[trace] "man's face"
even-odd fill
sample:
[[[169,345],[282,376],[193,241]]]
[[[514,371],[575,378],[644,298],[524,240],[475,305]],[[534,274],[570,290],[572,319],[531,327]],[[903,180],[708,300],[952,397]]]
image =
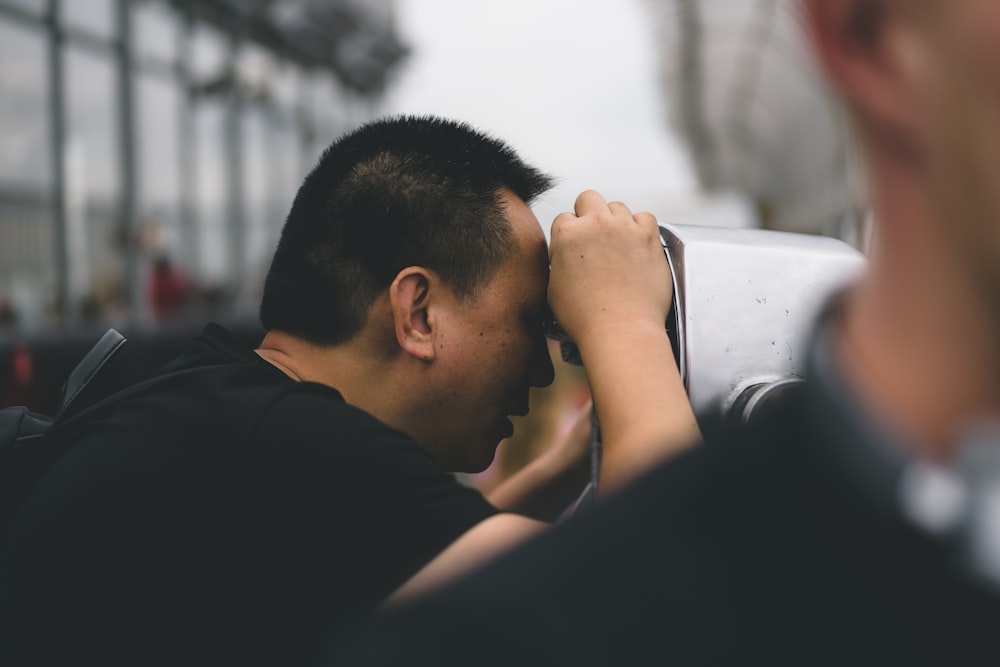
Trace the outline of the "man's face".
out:
[[[419,438],[448,470],[471,472],[483,470],[490,464],[500,441],[511,435],[513,428],[508,416],[527,414],[529,387],[550,385],[554,374],[542,327],[547,308],[548,254],[544,235],[536,218],[526,204],[513,194],[505,193],[504,200],[507,215],[517,246],[515,253],[499,267],[492,279],[470,299],[453,301],[443,317],[436,352],[442,382],[427,395],[425,439]]]

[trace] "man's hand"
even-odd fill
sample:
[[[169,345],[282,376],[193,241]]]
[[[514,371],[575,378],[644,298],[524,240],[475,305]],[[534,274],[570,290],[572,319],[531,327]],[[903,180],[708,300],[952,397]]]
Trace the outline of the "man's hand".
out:
[[[549,302],[557,320],[579,349],[601,423],[603,450],[598,493],[603,496],[623,486],[659,462],[701,439],[664,326],[672,298],[672,282],[655,218],[649,213],[633,214],[622,202],[608,203],[595,191],[585,191],[576,199],[575,214],[564,213],[555,219],[551,232]]]
[[[551,231],[550,262],[552,268],[548,292],[549,303],[559,324],[575,342],[586,340],[597,329],[626,326],[634,327],[647,325],[663,329],[672,298],[672,281],[662,248],[656,218],[650,213],[633,214],[621,201],[608,203],[595,191],[589,190],[580,194],[575,203],[575,213],[563,213],[554,220]]]
[[[544,521],[555,521],[579,496],[590,479],[590,453],[592,404],[589,400],[573,417],[568,428],[539,456],[488,494],[487,499],[499,509],[520,514]]]

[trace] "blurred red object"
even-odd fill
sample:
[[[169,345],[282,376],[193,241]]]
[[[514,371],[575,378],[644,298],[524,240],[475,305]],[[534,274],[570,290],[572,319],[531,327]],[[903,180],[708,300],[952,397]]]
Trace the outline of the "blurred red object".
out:
[[[185,273],[178,268],[165,256],[160,256],[154,264],[153,272],[149,287],[149,296],[153,314],[156,322],[161,323],[175,319],[183,314],[192,290],[191,282]]]
[[[34,360],[30,348],[25,343],[18,343],[12,349],[8,364],[0,366],[4,371],[2,381],[0,385],[0,406],[23,405],[30,407],[37,406],[39,393],[34,370]]]

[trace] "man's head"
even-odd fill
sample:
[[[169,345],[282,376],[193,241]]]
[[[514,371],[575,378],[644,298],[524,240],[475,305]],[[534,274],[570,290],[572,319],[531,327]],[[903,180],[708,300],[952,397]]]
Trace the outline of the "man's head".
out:
[[[848,297],[839,324],[847,360],[876,409],[917,437],[911,439],[920,454],[943,461],[954,455],[971,425],[1000,415],[1000,353],[995,342],[1000,334],[1000,158],[1000,4],[994,0],[803,0],[814,46],[831,83],[852,112],[866,159],[875,223],[869,270]]]
[[[265,285],[259,316],[265,329],[286,331],[317,344],[345,343],[360,330],[376,295],[388,288],[400,269],[415,264],[432,270],[451,285],[461,298],[472,297],[515,250],[513,234],[504,212],[503,191],[509,191],[527,205],[552,186],[552,179],[524,163],[510,147],[463,124],[435,118],[401,117],[374,122],[342,137],[328,148],[300,188],[288,216]]]
[[[904,236],[927,235],[926,246],[935,248],[935,260],[963,267],[964,281],[1000,314],[1000,189],[995,183],[1000,164],[1000,4],[994,0],[805,0],[813,41],[829,78],[852,112],[868,158],[874,202],[879,215],[876,244],[883,235],[887,244],[902,245]],[[931,258],[912,258],[914,264]]]
[[[498,442],[511,434],[510,415],[526,414],[529,387],[550,384],[553,372],[542,329],[547,310],[548,258],[544,234],[527,204],[551,186],[551,179],[524,163],[508,146],[461,124],[439,119],[406,117],[374,122],[340,139],[327,150],[300,189],[287,220],[266,284],[261,309],[263,327],[307,342],[308,370],[298,376],[336,386],[346,399],[413,437],[449,470],[480,471],[491,462]]]

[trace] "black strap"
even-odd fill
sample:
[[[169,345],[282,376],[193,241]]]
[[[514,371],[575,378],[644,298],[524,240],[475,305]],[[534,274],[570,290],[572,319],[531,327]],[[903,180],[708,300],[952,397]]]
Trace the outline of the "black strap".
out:
[[[184,369],[161,374],[131,385],[100,400],[65,419],[57,419],[49,433],[67,428],[71,425],[79,424],[87,418],[92,417],[112,407],[123,400],[140,394],[144,391],[169,380],[197,374],[222,365],[218,364]]]
[[[72,425],[80,424],[84,419],[93,417],[125,399],[134,396],[159,384],[169,380],[201,372],[216,365],[185,369],[160,374],[118,390],[88,405],[80,399],[97,379],[100,372],[121,352],[127,339],[115,329],[109,329],[76,366],[67,380],[63,393],[63,397],[50,431],[62,430]]]
[[[119,352],[127,340],[124,336],[112,328],[107,331],[76,366],[70,374],[66,382],[63,393],[63,398],[55,415],[56,419],[70,414],[74,403],[91,383],[97,375]]]

